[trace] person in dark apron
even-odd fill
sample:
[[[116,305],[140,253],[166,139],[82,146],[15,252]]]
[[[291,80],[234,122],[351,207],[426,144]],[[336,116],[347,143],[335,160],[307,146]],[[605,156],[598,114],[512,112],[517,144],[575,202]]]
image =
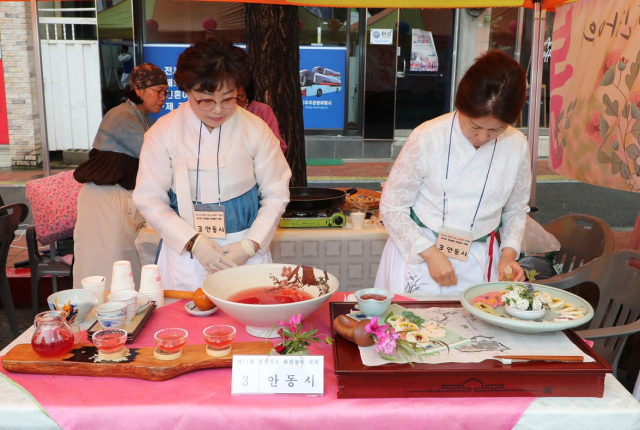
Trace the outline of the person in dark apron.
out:
[[[380,212],[390,236],[384,249],[374,286],[407,293],[456,294],[472,285],[502,278],[506,267],[510,266],[516,281],[524,280],[523,270],[516,261],[524,232],[531,185],[530,159],[527,140],[521,132],[510,126],[519,116],[526,99],[526,72],[520,65],[501,51],[493,49],[477,59],[461,80],[455,100],[456,111],[423,123],[412,132],[393,166],[381,197]],[[500,225],[500,246],[495,236]]]
[[[73,270],[74,288],[82,288],[81,281],[85,277],[98,275],[106,277],[106,287],[110,289],[113,262],[121,260],[130,260],[135,279],[140,279],[141,265],[135,245],[137,229],[144,220],[132,203],[132,192],[135,186],[140,153],[143,144],[144,134],[152,123],[151,113],[159,113],[166,100],[167,78],[164,72],[153,64],[145,63],[133,68],[125,94],[128,100],[108,112],[103,119],[94,140],[89,160],[80,165],[74,172],[74,178],[81,183],[85,183],[78,198],[78,214],[74,234],[74,252],[75,258]]]
[[[145,136],[136,188],[133,194],[134,202],[150,226],[158,232],[162,240],[158,261],[164,288],[195,291],[209,273],[239,265],[271,262],[269,247],[280,219],[289,200],[289,182],[291,173],[277,139],[264,121],[237,106],[237,88],[248,83],[248,57],[245,51],[223,38],[215,37],[203,42],[197,42],[179,55],[174,79],[179,89],[188,95],[188,102],[159,119]]]

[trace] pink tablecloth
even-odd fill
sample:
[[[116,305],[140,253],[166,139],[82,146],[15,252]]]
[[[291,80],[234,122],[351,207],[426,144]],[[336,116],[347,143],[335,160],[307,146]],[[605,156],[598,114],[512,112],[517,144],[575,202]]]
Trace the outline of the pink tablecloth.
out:
[[[2,372],[30,392],[54,420],[65,430],[90,428],[99,429],[193,429],[206,428],[233,429],[348,429],[432,428],[439,429],[511,429],[521,416],[534,398],[416,399],[338,399],[331,347],[324,344],[312,345],[311,354],[325,355],[325,394],[321,397],[298,395],[256,396],[230,396],[231,369],[211,369],[186,374],[168,381],[158,382],[119,378],[31,375]],[[210,317],[200,318],[190,316],[184,309],[184,300],[157,309],[132,346],[141,347],[154,346],[153,335],[159,329],[169,327],[184,327],[190,334],[189,344],[204,343],[199,335],[206,326],[214,324],[239,324],[220,311]],[[329,334],[329,308],[327,304],[303,322],[305,330],[311,323],[321,333]],[[256,341],[242,330],[238,330],[237,341]],[[337,293],[331,300],[343,300],[343,294]]]

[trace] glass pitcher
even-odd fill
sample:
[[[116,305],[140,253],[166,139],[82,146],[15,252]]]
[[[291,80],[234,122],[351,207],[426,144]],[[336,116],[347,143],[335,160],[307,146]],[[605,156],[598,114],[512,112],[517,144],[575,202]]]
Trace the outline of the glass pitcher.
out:
[[[73,346],[75,340],[75,336],[71,327],[67,322],[67,311],[53,310],[40,313],[36,316],[34,321],[35,329],[31,342],[33,350],[39,355],[43,357],[56,357],[64,355],[70,351]]]

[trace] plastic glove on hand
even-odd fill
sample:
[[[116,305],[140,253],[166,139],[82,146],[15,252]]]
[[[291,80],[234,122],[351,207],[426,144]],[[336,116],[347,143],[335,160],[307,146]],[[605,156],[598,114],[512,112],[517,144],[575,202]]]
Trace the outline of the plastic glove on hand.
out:
[[[254,256],[255,254],[254,242],[248,239],[244,239],[239,242],[235,242],[224,246],[222,248],[226,257],[235,263],[239,266],[244,265],[248,259]]]
[[[198,260],[204,268],[211,272],[215,272],[236,266],[236,263],[224,256],[222,248],[214,241],[205,237],[201,237],[193,247],[193,254]]]

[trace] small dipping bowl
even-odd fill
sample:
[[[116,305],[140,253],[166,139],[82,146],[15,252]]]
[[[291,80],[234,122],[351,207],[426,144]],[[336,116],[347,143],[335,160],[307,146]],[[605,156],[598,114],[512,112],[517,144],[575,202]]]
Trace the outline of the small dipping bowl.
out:
[[[207,327],[203,331],[203,335],[207,344],[206,351],[208,355],[215,357],[220,357],[225,356],[231,353],[232,349],[231,345],[236,336],[236,331],[235,327],[227,325],[215,325]]]
[[[127,304],[123,302],[109,302],[107,303],[101,304],[96,307],[96,313],[97,317],[112,318],[122,317],[126,317],[127,313]]]
[[[98,316],[97,318],[100,325],[103,329],[123,329],[126,324],[126,316],[114,317],[104,317]]]
[[[356,291],[354,294],[358,303],[359,308],[363,313],[369,317],[380,317],[384,315],[388,309],[395,295],[388,290],[377,288],[370,288]]]
[[[154,356],[161,360],[174,360],[182,356],[182,347],[187,343],[188,333],[186,330],[179,328],[169,328],[160,330],[153,335],[158,348],[154,349]]]
[[[127,331],[119,328],[110,328],[98,331],[94,333],[91,339],[92,343],[95,345],[99,352],[99,358],[107,360],[120,358],[126,355],[126,350],[125,345],[127,338]]]

